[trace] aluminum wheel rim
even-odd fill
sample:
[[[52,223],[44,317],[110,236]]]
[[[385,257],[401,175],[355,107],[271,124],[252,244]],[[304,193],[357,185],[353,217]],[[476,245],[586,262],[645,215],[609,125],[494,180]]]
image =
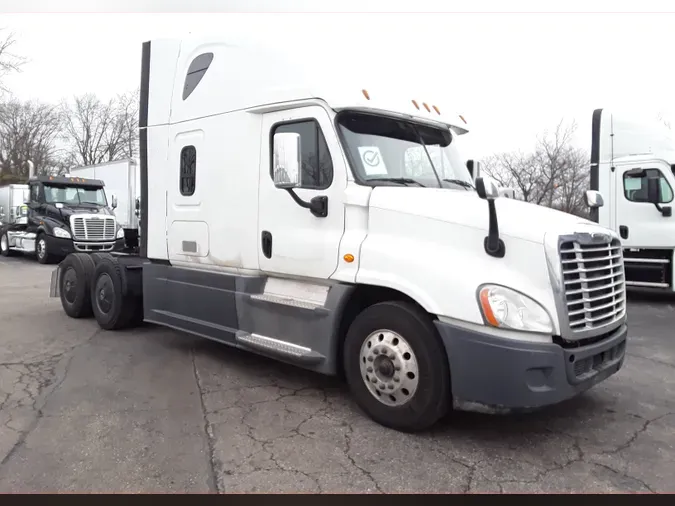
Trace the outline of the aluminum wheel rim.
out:
[[[362,378],[371,394],[380,402],[388,406],[401,406],[407,403],[414,395],[417,389],[419,380],[419,371],[416,357],[409,343],[399,334],[390,330],[382,329],[372,333],[365,339],[360,351],[360,366]]]
[[[1,238],[0,239],[0,249],[1,251],[5,251],[9,249],[8,246],[8,241],[7,236],[3,234]]]
[[[38,255],[40,258],[44,257],[45,252],[46,248],[46,244],[44,239],[40,239],[38,242]]]

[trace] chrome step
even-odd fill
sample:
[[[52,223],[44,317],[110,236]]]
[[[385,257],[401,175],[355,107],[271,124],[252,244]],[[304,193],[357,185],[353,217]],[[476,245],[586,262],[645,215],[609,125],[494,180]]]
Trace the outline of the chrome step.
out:
[[[319,353],[309,348],[288,342],[265,336],[258,334],[239,331],[236,334],[236,339],[238,343],[245,347],[257,349],[259,351],[271,353],[297,361],[305,363],[317,363],[325,360],[325,357]]]

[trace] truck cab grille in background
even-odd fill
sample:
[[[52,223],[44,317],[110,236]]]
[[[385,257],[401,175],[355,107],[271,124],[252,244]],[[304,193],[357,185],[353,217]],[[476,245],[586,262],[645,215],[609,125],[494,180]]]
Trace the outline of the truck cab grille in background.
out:
[[[586,244],[574,241],[565,241],[560,244],[560,250],[564,287],[565,301],[568,313],[569,326],[573,333],[598,329],[612,324],[624,316],[626,309],[625,280],[622,249],[619,239],[611,239],[611,242]]]
[[[115,240],[115,221],[113,217],[81,217],[77,216],[72,218],[72,229],[75,239],[96,241],[107,240]]]

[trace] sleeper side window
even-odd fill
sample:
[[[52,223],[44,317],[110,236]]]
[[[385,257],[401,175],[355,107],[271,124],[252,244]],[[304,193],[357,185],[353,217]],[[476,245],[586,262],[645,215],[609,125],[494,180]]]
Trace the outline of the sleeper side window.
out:
[[[331,185],[333,178],[333,168],[332,159],[325,138],[317,121],[311,119],[279,124],[273,127],[271,134],[271,146],[273,150],[275,135],[287,133],[295,134],[299,137],[297,150],[300,164],[300,173],[299,188],[315,189],[320,190],[327,189]],[[279,173],[285,170],[276,163],[272,155],[270,174],[273,180],[277,182],[284,175]]]
[[[203,53],[195,58],[191,63],[188,69],[185,79],[182,97],[184,101],[191,95],[204,76],[210,65],[214,57],[213,53]]]
[[[191,196],[194,194],[196,186],[196,150],[194,146],[186,146],[182,148],[180,156],[180,171],[179,186],[181,195],[186,196]]]
[[[647,169],[639,176],[629,174],[630,172],[626,173],[623,178],[624,194],[627,200],[638,203],[648,203],[648,185],[647,181],[649,177],[658,177],[661,188],[661,204],[670,203],[674,198],[673,190],[661,171],[657,169]]]

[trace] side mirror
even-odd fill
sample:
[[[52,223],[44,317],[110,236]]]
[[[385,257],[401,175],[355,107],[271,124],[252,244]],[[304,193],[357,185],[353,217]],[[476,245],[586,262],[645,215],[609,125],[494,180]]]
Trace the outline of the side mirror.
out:
[[[480,162],[471,159],[466,161],[466,166],[472,179],[472,180],[477,181],[476,180],[480,175]]]
[[[275,133],[273,141],[273,179],[276,187],[282,189],[291,189],[302,186],[301,175],[301,142],[300,135],[296,133],[285,132],[283,133]]]
[[[657,205],[661,203],[661,187],[659,178],[649,177],[647,180],[647,197],[649,202]]]
[[[111,197],[111,207],[113,210],[117,208],[118,204],[117,198],[115,194],[114,193]]]
[[[593,209],[603,207],[604,203],[604,200],[601,193],[597,191],[593,190],[589,190],[585,192],[585,201],[587,206]]]
[[[499,190],[496,184],[491,180],[485,181],[483,177],[479,177],[475,179],[477,194],[481,199],[492,200],[496,199],[499,195]]]

